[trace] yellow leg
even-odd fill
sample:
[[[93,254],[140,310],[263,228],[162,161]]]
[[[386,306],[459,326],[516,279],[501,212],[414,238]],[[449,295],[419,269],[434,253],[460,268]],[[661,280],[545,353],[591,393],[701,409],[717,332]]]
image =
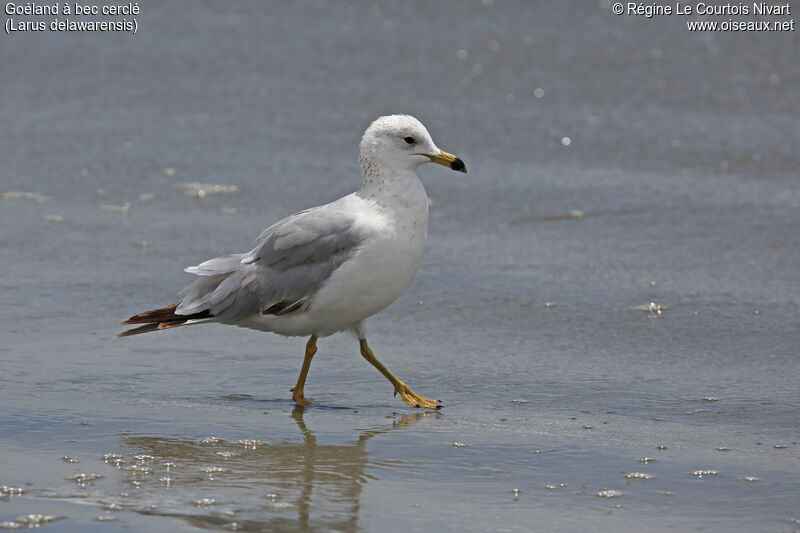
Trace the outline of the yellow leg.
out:
[[[400,380],[385,367],[374,355],[367,343],[366,339],[359,339],[361,355],[371,364],[381,372],[393,385],[395,389],[395,395],[399,393],[404,402],[411,406],[418,408],[435,409],[440,409],[442,406],[438,400],[432,400],[415,394],[405,383]]]
[[[303,406],[310,405],[311,401],[304,399],[304,387],[306,379],[312,359],[317,350],[316,343],[317,339],[317,335],[312,335],[306,345],[304,361],[296,385],[291,390],[293,393],[292,398],[297,404]]]

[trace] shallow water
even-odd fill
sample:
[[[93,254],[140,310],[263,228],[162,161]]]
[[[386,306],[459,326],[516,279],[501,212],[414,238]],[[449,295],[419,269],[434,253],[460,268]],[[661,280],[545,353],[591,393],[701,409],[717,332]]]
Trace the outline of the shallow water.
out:
[[[142,5],[138,34],[18,34],[0,37],[4,163],[0,175],[0,320],[0,523],[31,515],[51,531],[243,530],[248,531],[642,531],[788,531],[800,529],[800,423],[798,307],[800,303],[800,100],[796,34],[688,33],[681,18],[616,17],[603,2],[424,2],[304,2],[290,4],[183,2]],[[298,410],[288,393],[301,364],[303,341],[212,325],[116,340],[121,318],[172,301],[190,279],[180,269],[220,253],[243,251],[264,226],[296,210],[331,200],[359,186],[355,147],[369,120],[394,111],[419,116],[441,147],[462,157],[471,171],[465,177],[438,167],[420,170],[432,203],[428,250],[416,279],[397,303],[370,321],[370,341],[378,357],[419,393],[444,400],[441,412],[417,412],[391,396],[391,386],[359,357],[355,340],[344,334],[321,340],[306,390],[315,405]]]

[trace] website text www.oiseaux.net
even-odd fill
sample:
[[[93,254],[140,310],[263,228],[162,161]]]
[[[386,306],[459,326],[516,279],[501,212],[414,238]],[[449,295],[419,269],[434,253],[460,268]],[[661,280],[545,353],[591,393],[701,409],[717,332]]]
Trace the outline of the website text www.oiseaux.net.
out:
[[[790,3],[775,4],[767,2],[712,4],[701,2],[696,3],[676,1],[675,3],[616,2],[611,6],[614,14],[618,15],[641,16],[649,19],[664,16],[676,15],[687,17],[686,26],[689,31],[726,31],[777,32],[791,32],[796,31],[794,20],[785,18],[792,15],[792,7]],[[717,17],[758,17],[758,20],[729,19],[701,20],[701,18],[710,16]],[[764,20],[764,17],[782,17],[782,20]]]
[[[702,21],[694,20],[686,22],[688,31],[772,31],[776,32],[787,31],[795,31],[795,20],[781,21],[739,21],[730,19],[725,21]]]

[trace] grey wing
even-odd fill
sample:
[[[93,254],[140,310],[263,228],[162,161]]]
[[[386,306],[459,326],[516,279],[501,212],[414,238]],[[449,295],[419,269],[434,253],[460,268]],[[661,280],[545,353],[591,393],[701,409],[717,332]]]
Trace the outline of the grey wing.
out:
[[[176,311],[180,314],[191,314],[207,309],[221,321],[233,321],[256,312],[279,315],[300,309],[340,265],[352,257],[363,237],[355,227],[355,217],[336,202],[292,215],[269,227],[258,237],[256,248],[245,254],[234,254],[216,258],[186,270],[201,277],[186,290],[186,296]]]

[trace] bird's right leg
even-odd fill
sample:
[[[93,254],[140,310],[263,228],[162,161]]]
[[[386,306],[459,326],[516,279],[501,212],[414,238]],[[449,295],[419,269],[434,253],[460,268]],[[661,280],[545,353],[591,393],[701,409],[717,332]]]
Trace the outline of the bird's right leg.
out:
[[[359,341],[361,354],[365,359],[377,369],[391,382],[395,389],[395,395],[399,393],[403,401],[410,406],[418,408],[435,409],[441,409],[442,405],[439,401],[426,398],[416,394],[402,381],[386,368],[376,357],[367,343],[366,339],[362,338]]]
[[[309,405],[312,403],[304,397],[304,387],[307,375],[310,368],[311,361],[317,350],[316,343],[317,339],[317,335],[312,335],[306,345],[304,361],[296,385],[291,390],[293,393],[292,398],[298,405],[305,406]]]

